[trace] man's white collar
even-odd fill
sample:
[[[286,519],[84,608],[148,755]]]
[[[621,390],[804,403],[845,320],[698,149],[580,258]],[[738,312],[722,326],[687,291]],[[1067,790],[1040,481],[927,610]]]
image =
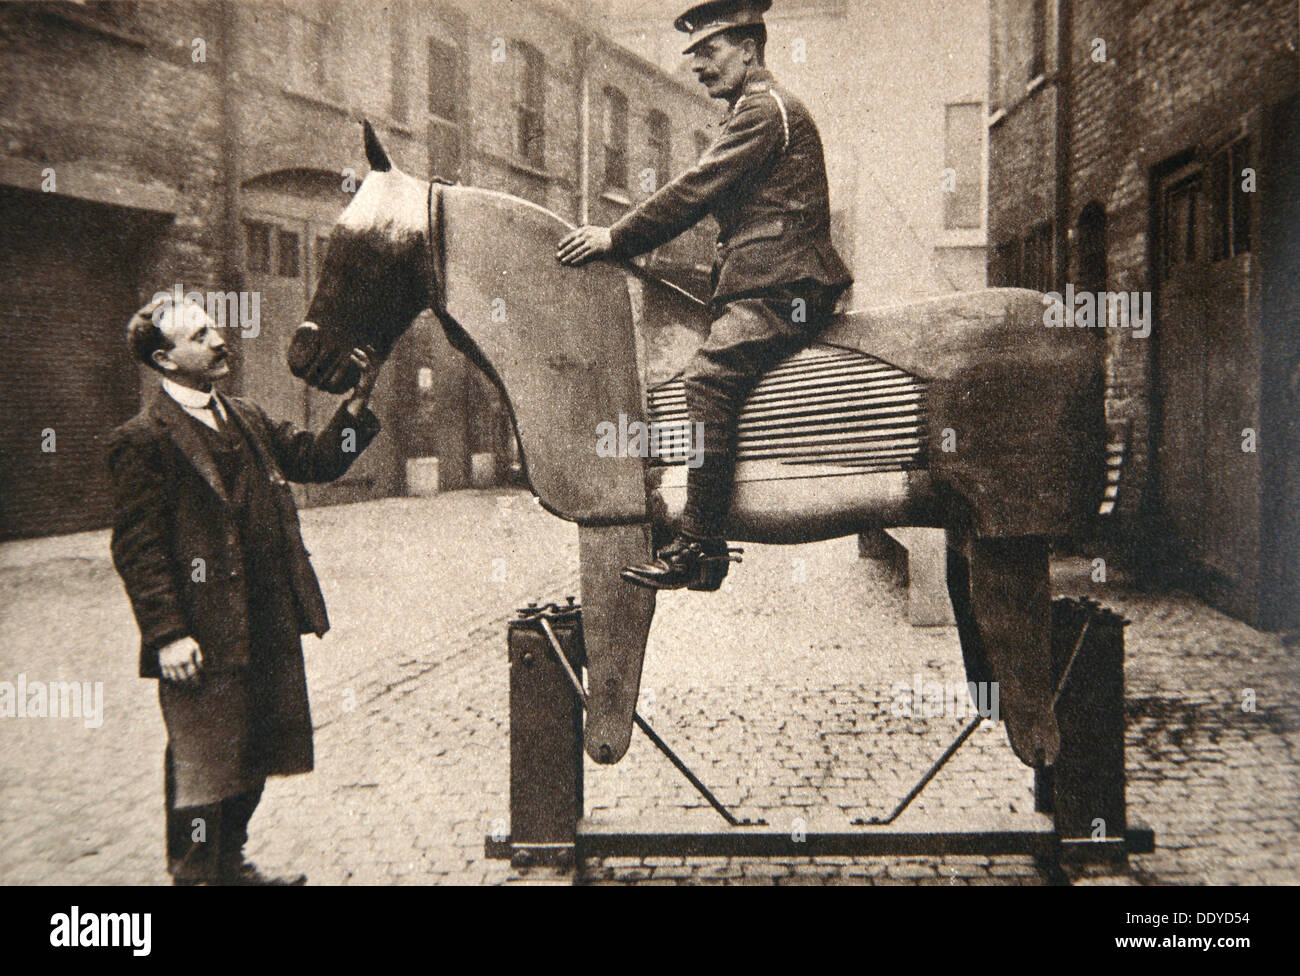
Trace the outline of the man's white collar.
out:
[[[164,377],[162,383],[164,390],[181,406],[196,409],[207,409],[210,398],[214,396],[215,391],[202,392],[175,382],[168,378]]]

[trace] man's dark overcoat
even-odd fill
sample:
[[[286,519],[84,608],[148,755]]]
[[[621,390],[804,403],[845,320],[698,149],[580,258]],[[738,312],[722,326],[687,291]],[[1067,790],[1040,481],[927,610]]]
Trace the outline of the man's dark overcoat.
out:
[[[162,390],[149,405],[110,436],[108,453],[114,488],[113,558],[132,605],[141,635],[139,674],[159,678],[158,650],[186,634],[197,641],[204,659],[204,677],[196,689],[159,685],[179,782],[177,807],[206,803],[245,791],[263,773],[303,772],[311,768],[311,730],[299,633],[323,634],[330,628],[322,594],[302,541],[296,507],[288,482],[326,482],[342,475],[380,429],[377,419],[367,409],[356,419],[342,406],[319,435],[271,420],[250,400],[221,396],[228,420],[225,441],[187,413]]]

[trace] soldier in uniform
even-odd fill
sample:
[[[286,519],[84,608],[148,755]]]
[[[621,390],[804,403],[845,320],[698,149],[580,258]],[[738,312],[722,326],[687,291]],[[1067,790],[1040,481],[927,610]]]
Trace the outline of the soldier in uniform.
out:
[[[720,227],[713,273],[711,332],[686,369],[685,384],[689,419],[703,425],[702,464],[689,470],[686,505],[679,534],[650,563],[624,568],[622,577],[636,584],[658,589],[718,590],[734,555],[723,537],[733,489],[737,413],[763,372],[812,340],[825,325],[838,297],[852,280],[830,240],[829,192],[820,133],[804,104],[776,84],[764,64],[766,29],[762,17],[771,0],[717,0],[693,7],[674,21],[677,28],[691,36],[684,53],[693,58],[692,69],[712,98],[725,100],[730,107],[718,139],[690,169],[678,176],[609,227],[584,226],[565,236],[558,245],[557,259],[572,266],[605,256],[627,259],[666,243],[712,213]]]

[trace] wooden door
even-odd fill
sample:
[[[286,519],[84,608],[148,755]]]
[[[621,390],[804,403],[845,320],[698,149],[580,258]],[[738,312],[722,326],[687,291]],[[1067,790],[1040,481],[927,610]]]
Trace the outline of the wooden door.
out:
[[[1258,275],[1251,251],[1248,209],[1236,187],[1247,156],[1241,140],[1200,153],[1196,160],[1165,174],[1155,185],[1158,292],[1154,388],[1156,407],[1155,453],[1158,501],[1171,556],[1192,569],[1192,581],[1208,600],[1248,620],[1257,619],[1260,581],[1261,472],[1260,457],[1261,352]]]

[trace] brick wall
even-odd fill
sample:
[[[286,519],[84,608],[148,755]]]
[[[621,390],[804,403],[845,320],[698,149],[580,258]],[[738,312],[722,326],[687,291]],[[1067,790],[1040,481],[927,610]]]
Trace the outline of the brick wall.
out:
[[[19,314],[7,327],[16,369],[22,348],[40,343],[55,357],[89,319],[106,332],[78,362],[105,380],[84,388],[65,376],[53,384],[71,391],[54,412],[97,418],[97,426],[59,443],[94,445],[121,417],[122,398],[95,395],[124,365],[111,355],[130,310],[160,289],[235,290],[246,288],[241,222],[253,193],[305,190],[310,204],[346,206],[341,174],[366,172],[358,121],[371,119],[397,165],[422,178],[431,173],[428,40],[456,45],[465,73],[454,89],[461,102],[461,180],[530,198],[572,221],[579,214],[581,140],[580,67],[586,26],[540,3],[467,1],[375,4],[298,0],[274,4],[210,4],[164,0],[160,3],[3,5],[0,11],[0,182],[15,191],[39,195],[43,170],[54,169],[60,200],[118,207],[99,223],[119,230],[96,246],[117,253],[111,269],[86,261],[72,278],[60,273],[57,248],[28,283]],[[605,83],[617,84],[629,99],[629,168],[634,177],[651,162],[647,114],[657,108],[670,118],[673,170],[678,173],[695,159],[694,133],[714,117],[713,105],[649,63],[593,35],[585,56],[592,94],[591,219],[613,221],[626,207],[602,199],[599,95]],[[493,440],[504,416],[501,401],[441,336],[427,328],[398,351],[375,400],[378,410],[399,373],[412,382],[421,366],[435,368],[435,407],[410,419],[446,458],[444,486],[464,485],[471,453]],[[532,45],[545,59],[545,151],[541,166],[521,165],[517,150],[518,40]],[[237,365],[232,390],[259,389],[293,400],[278,352]],[[66,512],[105,486],[85,481],[97,460],[68,465],[54,493]],[[684,267],[712,256],[699,240],[664,252]],[[80,510],[87,520],[31,529],[45,532],[104,524],[103,505]],[[40,256],[20,242],[10,264],[28,270]],[[390,436],[403,441],[401,409],[384,412]],[[152,381],[128,376],[129,400],[139,400]],[[39,449],[38,435],[5,446],[5,454]],[[320,196],[332,179],[339,182],[337,200]],[[143,223],[131,217],[141,205],[156,214]],[[18,309],[16,286],[5,286],[7,304]],[[5,397],[34,394],[6,382]],[[33,456],[26,459],[44,471],[51,459]],[[400,489],[400,480],[387,477],[381,491]],[[643,197],[634,179],[629,203]],[[429,416],[443,429],[430,438]],[[257,341],[277,344],[285,337],[267,335]]]
[[[0,538],[100,527],[108,522],[110,500],[104,450],[105,435],[137,409],[142,388],[123,341],[126,318],[155,291],[178,282],[202,290],[221,288],[224,212],[220,82],[216,64],[192,61],[190,41],[197,36],[213,41],[220,33],[206,6],[124,5],[104,17],[68,5],[5,5],[0,11],[0,168],[4,180],[3,359],[0,381],[6,405],[4,510]],[[41,451],[43,430],[55,432],[54,452]]]
[[[138,291],[145,299],[156,289],[178,281],[216,288],[220,256],[218,228],[222,217],[219,76],[212,58],[205,65],[192,62],[190,40],[195,37],[215,38],[219,32],[207,6],[166,4],[130,4],[133,14],[123,19],[117,33],[99,31],[92,20],[65,19],[36,5],[4,5],[0,47],[0,88],[6,92],[0,123],[0,148],[6,157],[52,168],[57,176],[67,167],[104,181],[179,189],[179,208],[173,221],[161,231],[141,270]]]
[[[1107,288],[1142,292],[1153,288],[1149,266],[1149,187],[1153,168],[1166,159],[1235,124],[1246,112],[1274,101],[1296,86],[1297,5],[1289,0],[1242,3],[1237,0],[1073,0],[1070,199],[1069,210],[1072,224],[1089,202],[1099,202],[1106,212]],[[1034,222],[1053,218],[1055,89],[1053,77],[1056,3],[1048,3],[1047,76],[1042,88],[1026,93],[1033,0],[992,0],[993,103],[1006,112],[990,129],[990,246],[1027,235]],[[1131,424],[1134,436],[1125,484],[1145,487],[1149,475],[1151,344],[1117,330],[1107,333],[1108,419]],[[1142,500],[1137,491],[1121,495],[1121,517],[1132,528]],[[1098,40],[1105,41],[1105,61],[1094,60]]]

